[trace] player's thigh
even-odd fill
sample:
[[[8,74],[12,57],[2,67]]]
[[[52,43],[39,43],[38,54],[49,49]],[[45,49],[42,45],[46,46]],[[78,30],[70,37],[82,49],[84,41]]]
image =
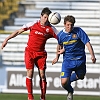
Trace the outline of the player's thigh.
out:
[[[25,59],[24,58],[25,62],[26,69],[33,69],[34,67],[34,59],[32,59],[30,52],[26,50],[25,53],[25,57],[24,55]]]
[[[84,77],[86,73],[86,64],[87,63],[83,62],[79,65],[81,66],[78,66],[75,72],[76,72],[78,78],[80,79],[84,79]]]
[[[71,76],[72,70],[70,67],[69,61],[63,61],[62,65],[61,76],[60,74],[61,78],[67,78]]]
[[[46,60],[47,56],[42,56],[38,57],[35,61],[35,63],[38,69],[41,70],[45,70],[46,68]]]

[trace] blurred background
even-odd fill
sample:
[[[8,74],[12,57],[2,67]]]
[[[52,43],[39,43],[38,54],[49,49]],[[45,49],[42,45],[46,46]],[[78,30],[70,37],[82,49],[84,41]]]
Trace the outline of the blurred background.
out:
[[[76,19],[75,27],[76,26],[78,26],[82,28],[88,35],[91,41],[90,41],[93,47],[97,60],[96,64],[92,64],[89,52],[88,51],[86,47],[87,63],[86,62],[87,67],[87,74],[84,80],[83,80],[71,83],[75,89],[75,93],[73,94],[80,95],[96,95],[100,96],[100,0],[0,0],[0,46],[6,37],[14,31],[20,28],[24,24],[28,22],[36,20],[40,18],[40,14],[41,10],[45,7],[49,7],[52,12],[59,12],[61,15],[61,22],[55,26],[59,31],[64,28],[63,25],[63,21],[65,16],[69,15],[73,15]],[[0,92],[3,93],[27,93],[25,86],[25,81],[26,71],[24,61],[24,48],[26,47],[28,38],[28,34],[29,32],[28,31],[20,35],[15,38],[11,39],[7,45],[3,50],[4,51],[0,51]],[[56,48],[57,42],[55,39],[50,39],[47,41],[46,48],[47,53],[48,51],[47,64],[47,83],[48,81],[47,88],[47,93],[50,94],[66,94],[66,91],[61,88],[60,81],[60,74],[62,59],[62,55],[60,58],[58,63],[54,65],[50,64],[55,57]],[[39,80],[37,72],[37,69],[35,69],[35,73],[33,81],[34,91],[34,93],[39,94],[40,92],[39,86],[38,82]]]

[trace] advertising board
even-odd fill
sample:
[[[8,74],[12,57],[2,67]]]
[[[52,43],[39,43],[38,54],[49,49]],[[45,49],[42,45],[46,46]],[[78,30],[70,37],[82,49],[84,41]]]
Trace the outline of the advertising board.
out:
[[[83,95],[100,95],[100,70],[96,69],[87,69],[87,73],[84,79],[85,80],[79,80],[75,82],[72,82],[72,85],[74,89],[75,89],[74,94]],[[3,89],[3,92],[18,93],[27,93],[26,86],[26,69],[22,68],[8,68],[6,69],[7,73],[7,81],[6,85],[7,83],[6,89]],[[46,74],[47,78],[47,94],[66,94],[66,91],[61,87],[60,78],[60,70],[62,69],[58,68],[47,68]],[[33,81],[33,88],[34,88],[33,90],[35,94],[40,94],[41,90],[40,92],[39,79],[38,72],[36,68],[35,69]]]

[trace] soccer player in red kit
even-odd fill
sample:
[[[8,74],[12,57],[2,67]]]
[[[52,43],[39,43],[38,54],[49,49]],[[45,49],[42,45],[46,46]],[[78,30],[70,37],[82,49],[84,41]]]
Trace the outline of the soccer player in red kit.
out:
[[[2,50],[6,45],[9,39],[13,38],[22,33],[25,31],[30,30],[29,38],[28,40],[27,47],[25,49],[25,65],[27,70],[26,85],[28,93],[28,100],[34,100],[33,91],[32,81],[34,70],[34,63],[38,69],[39,77],[40,77],[40,81],[41,95],[40,100],[45,100],[46,88],[46,83],[47,85],[45,73],[46,65],[47,52],[45,51],[45,47],[46,41],[50,38],[57,38],[56,34],[58,33],[58,32],[55,27],[50,24],[48,20],[48,17],[51,12],[49,8],[48,9],[47,7],[42,10],[40,20],[39,20],[35,22],[30,22],[24,25],[23,25],[21,29],[17,30],[7,37],[2,44],[2,48],[1,46]]]

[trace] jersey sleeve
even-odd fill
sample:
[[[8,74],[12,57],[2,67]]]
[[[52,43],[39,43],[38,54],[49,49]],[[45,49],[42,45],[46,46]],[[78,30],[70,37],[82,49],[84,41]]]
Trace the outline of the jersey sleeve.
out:
[[[57,35],[59,32],[53,25],[52,28],[55,34]]]
[[[80,28],[79,29],[79,34],[78,32],[79,37],[84,44],[85,44],[90,41],[90,40],[87,34]]]
[[[52,34],[54,38],[58,39],[57,38],[57,34],[60,32],[53,26],[51,26],[52,30],[53,30],[53,34]]]
[[[25,31],[29,30],[32,25],[34,25],[34,23],[38,22],[36,21],[32,22],[30,22],[23,25],[22,28],[23,30],[24,28],[24,32]]]

